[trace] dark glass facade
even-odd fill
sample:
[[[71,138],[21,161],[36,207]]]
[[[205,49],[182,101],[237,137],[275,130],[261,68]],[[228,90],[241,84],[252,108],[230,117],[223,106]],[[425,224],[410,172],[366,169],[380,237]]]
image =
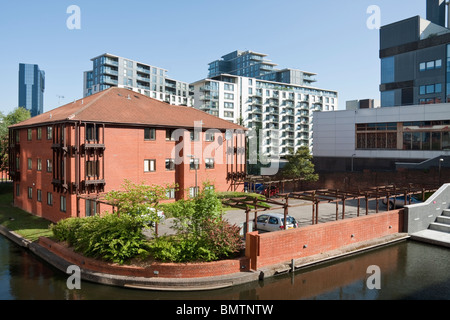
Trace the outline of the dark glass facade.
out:
[[[30,64],[19,64],[19,102],[18,106],[23,107],[30,111],[32,117],[36,116],[43,113],[44,94],[45,88],[45,72],[39,69],[38,65]]]

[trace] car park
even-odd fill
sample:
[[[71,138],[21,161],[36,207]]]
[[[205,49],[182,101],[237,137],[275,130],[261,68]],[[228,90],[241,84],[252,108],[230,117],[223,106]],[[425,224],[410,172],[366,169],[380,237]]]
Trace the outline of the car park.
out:
[[[150,207],[146,209],[150,212],[140,215],[144,218],[146,218],[150,220],[152,215],[153,215],[155,211],[156,211],[158,217],[161,222],[165,220],[165,215],[163,211],[159,210],[157,212],[155,208],[150,208]],[[154,222],[152,221],[150,221],[146,224],[149,226],[154,226]]]
[[[285,229],[284,222],[284,214],[278,213],[272,213],[268,214],[262,214],[256,218],[256,226],[257,230],[267,231],[271,232],[272,231],[279,231]],[[298,224],[296,220],[292,217],[288,215],[287,218],[287,224],[286,226],[288,230],[291,229],[298,228]]]
[[[406,204],[405,203],[405,197],[403,196],[393,197],[389,198],[389,209],[391,210],[395,208],[403,208],[405,205],[416,204],[422,203],[423,202],[419,200],[413,196],[408,195],[406,199]],[[383,204],[387,206],[387,200],[385,197],[383,200]]]

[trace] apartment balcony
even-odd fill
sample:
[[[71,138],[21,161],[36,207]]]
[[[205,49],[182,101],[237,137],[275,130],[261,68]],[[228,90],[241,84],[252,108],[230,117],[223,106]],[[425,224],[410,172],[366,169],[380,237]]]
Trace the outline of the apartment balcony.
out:
[[[279,130],[279,125],[277,124],[273,124],[267,123],[266,125],[266,129],[273,130]]]
[[[273,65],[271,65],[261,64],[260,66],[260,70],[271,71],[273,71],[274,70]]]
[[[146,77],[138,75],[137,75],[136,79],[142,81],[149,83],[150,83],[150,77]]]
[[[255,114],[261,114],[263,113],[261,108],[253,108],[253,109],[249,111]]]
[[[210,103],[208,104],[202,104],[200,107],[201,110],[207,110],[214,109],[218,109],[218,104],[214,104]]]
[[[111,75],[118,76],[118,70],[113,69],[109,67],[102,67],[101,69],[101,73],[103,74],[107,74]]]
[[[102,78],[102,82],[105,84],[119,85],[118,84],[118,80],[107,76],[103,76]]]
[[[205,95],[201,95],[200,98],[200,100],[206,101],[211,100],[217,100],[220,98],[216,95],[212,95],[206,94]]]
[[[317,79],[315,77],[308,75],[304,75],[303,77],[303,81],[308,83],[312,83],[317,82]]]
[[[136,70],[139,72],[146,73],[144,74],[149,74],[151,73],[149,67],[148,69],[146,68],[142,68],[144,67],[137,66]]]
[[[106,57],[103,59],[102,60],[102,64],[105,65],[118,66],[119,64],[118,60],[114,60]]]
[[[138,81],[137,88],[146,90],[150,90],[150,86],[146,85],[142,83],[140,85],[140,81],[139,83]]]
[[[203,92],[213,91],[214,89],[213,90],[212,86],[207,85],[200,87],[200,88],[199,90]]]

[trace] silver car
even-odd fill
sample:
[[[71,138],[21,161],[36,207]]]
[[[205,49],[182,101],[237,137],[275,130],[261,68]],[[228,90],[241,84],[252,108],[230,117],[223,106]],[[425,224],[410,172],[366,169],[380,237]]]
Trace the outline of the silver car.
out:
[[[271,213],[269,214],[263,214],[257,217],[257,221],[256,224],[257,230],[268,231],[277,231],[284,230],[284,214],[276,213]],[[287,216],[287,229],[298,228],[298,224],[294,218],[290,216]]]

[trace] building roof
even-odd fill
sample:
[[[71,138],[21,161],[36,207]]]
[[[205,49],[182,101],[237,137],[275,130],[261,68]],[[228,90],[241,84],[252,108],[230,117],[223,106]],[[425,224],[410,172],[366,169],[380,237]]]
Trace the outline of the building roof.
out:
[[[195,128],[195,122],[202,121],[202,128],[207,129],[215,129],[224,130],[226,129],[247,130],[243,127],[191,107],[171,105],[132,91],[127,89],[114,87],[90,96],[65,105],[19,123],[9,127],[14,128],[52,124],[56,122],[74,122],[78,121],[89,122],[98,122],[107,124],[134,125],[148,125],[162,127],[185,128]]]

